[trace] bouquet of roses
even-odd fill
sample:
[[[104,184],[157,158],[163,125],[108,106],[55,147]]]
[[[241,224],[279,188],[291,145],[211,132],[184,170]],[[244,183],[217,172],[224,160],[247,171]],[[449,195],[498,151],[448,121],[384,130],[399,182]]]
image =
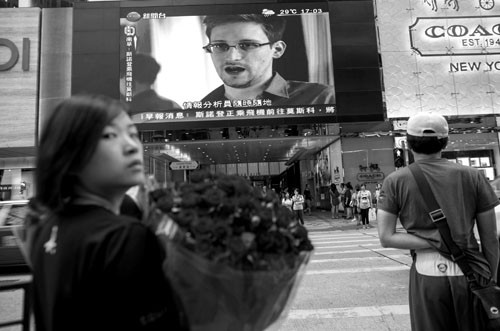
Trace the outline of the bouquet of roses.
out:
[[[156,233],[166,249],[166,258],[163,266],[165,273],[182,304],[191,331],[261,331],[274,324],[288,307],[300,281],[313,249],[305,228],[301,226],[286,207],[280,205],[280,200],[273,191],[264,196],[253,188],[247,180],[238,176],[220,175],[198,172],[191,175],[191,183],[184,183],[178,189],[170,188],[155,189],[149,193],[151,204],[147,222],[156,229]]]

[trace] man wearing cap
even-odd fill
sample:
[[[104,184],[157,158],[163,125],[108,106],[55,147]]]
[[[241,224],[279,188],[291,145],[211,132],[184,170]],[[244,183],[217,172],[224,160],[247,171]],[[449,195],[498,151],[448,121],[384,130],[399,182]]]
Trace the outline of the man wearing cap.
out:
[[[410,170],[406,167],[392,173],[384,180],[380,194],[377,215],[379,236],[382,246],[403,249],[411,249],[413,262],[410,272],[409,297],[412,330],[486,330],[486,316],[483,310],[478,306],[479,302],[469,290],[468,283],[458,265],[440,254],[449,255],[438,230],[429,217],[417,184]],[[499,254],[494,207],[500,203],[485,176],[476,169],[451,162],[441,157],[441,153],[448,143],[448,124],[444,117],[436,113],[422,112],[410,117],[407,126],[407,143],[414,156],[415,161],[421,168],[440,206],[447,218],[453,239],[464,252],[478,279],[485,282],[496,278]],[[396,222],[398,218],[407,232],[396,232]],[[473,230],[475,223],[478,230],[480,246],[474,235]]]

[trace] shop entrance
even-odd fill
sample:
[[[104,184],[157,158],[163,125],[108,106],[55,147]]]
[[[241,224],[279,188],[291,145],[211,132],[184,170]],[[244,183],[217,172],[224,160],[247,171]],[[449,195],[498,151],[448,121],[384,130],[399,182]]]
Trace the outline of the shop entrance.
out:
[[[236,174],[247,177],[257,186],[264,186],[278,191],[282,185],[283,174],[295,163],[305,159],[314,160],[316,154],[338,138],[330,124],[299,124],[297,125],[277,125],[176,130],[140,130],[141,138],[144,144],[147,167],[149,172],[154,174],[161,181],[167,180],[181,181],[184,177],[184,173],[180,175],[168,167],[171,162],[184,161],[197,161],[201,168],[217,173]],[[287,179],[287,185],[300,186],[300,171],[296,171],[297,179]]]

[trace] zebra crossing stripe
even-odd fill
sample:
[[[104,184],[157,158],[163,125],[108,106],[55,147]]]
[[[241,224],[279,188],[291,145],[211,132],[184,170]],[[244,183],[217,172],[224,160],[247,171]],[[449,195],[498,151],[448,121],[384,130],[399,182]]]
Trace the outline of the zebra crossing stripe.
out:
[[[315,260],[315,259],[311,260],[310,263],[317,263],[334,262],[338,262],[359,261],[369,261],[380,260],[387,259],[385,258],[387,257],[379,255],[381,256],[369,257],[357,257],[347,258],[327,259],[319,259]],[[394,259],[411,258],[407,255],[401,255],[397,254],[395,255],[387,255],[392,259]]]
[[[374,241],[379,242],[379,239],[377,238],[369,238],[365,239],[356,239],[341,241],[334,240],[324,241],[317,241],[313,239],[312,241],[314,245],[323,244],[329,244],[346,243],[361,242],[365,242]]]
[[[319,255],[323,255],[342,254],[346,254],[361,253],[365,253],[373,251],[377,252],[384,251],[395,251],[400,249],[390,248],[376,248],[371,250],[363,249],[352,250],[336,251],[326,251],[320,252],[314,251],[313,256]],[[359,244],[355,246],[359,247]]]
[[[376,246],[380,247],[380,243],[376,244],[367,243],[365,244],[358,244],[348,245],[330,246],[322,246],[316,247],[315,245],[315,249],[327,249],[344,248],[357,247],[364,246],[362,247],[369,246]],[[313,243],[314,245],[314,242]]]
[[[308,233],[309,237],[317,238],[322,237],[365,237],[367,236],[361,233],[334,233],[322,232],[320,233]]]
[[[287,317],[289,319],[316,319],[339,318],[372,317],[391,315],[409,315],[409,305],[388,305],[386,306],[376,306],[354,307],[319,309],[298,309],[290,310]]]
[[[355,268],[336,269],[316,270],[310,270],[306,271],[305,275],[315,275],[334,274],[357,273],[377,272],[390,271],[394,271],[409,270],[411,267],[404,265],[398,265],[396,266],[377,267]]]
[[[367,239],[379,239],[378,236],[370,236],[362,235],[364,236],[360,236],[344,237],[346,236],[340,237],[334,237],[330,236],[326,237],[313,237],[309,236],[310,240],[317,241],[328,241],[347,240],[351,240],[351,241]]]

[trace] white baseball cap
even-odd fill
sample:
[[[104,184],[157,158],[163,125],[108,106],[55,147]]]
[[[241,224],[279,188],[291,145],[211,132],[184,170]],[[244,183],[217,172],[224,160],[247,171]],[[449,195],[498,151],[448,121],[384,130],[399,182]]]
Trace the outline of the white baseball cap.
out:
[[[448,137],[448,133],[449,129],[448,124],[446,120],[442,115],[432,112],[420,112],[410,117],[407,123],[407,134],[414,136],[423,137],[440,137],[438,138]]]

